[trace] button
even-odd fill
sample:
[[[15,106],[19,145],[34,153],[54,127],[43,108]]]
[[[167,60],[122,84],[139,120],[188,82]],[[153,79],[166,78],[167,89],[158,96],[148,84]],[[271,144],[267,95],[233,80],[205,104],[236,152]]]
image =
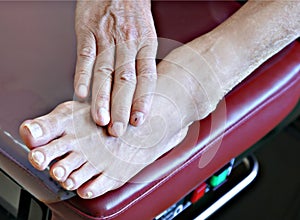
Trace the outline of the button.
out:
[[[228,168],[224,170],[224,171],[217,175],[216,174],[211,177],[210,180],[210,184],[213,188],[214,187],[218,186],[225,181],[227,176],[229,172],[229,169]]]
[[[193,203],[197,202],[198,200],[204,196],[206,189],[207,185],[205,182],[203,183],[194,190],[191,198],[190,201]]]

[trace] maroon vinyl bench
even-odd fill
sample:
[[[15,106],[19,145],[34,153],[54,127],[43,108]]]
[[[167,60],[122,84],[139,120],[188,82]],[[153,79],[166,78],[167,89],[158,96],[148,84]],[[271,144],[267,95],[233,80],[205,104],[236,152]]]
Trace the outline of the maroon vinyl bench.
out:
[[[49,177],[48,173],[35,170],[27,160],[27,152],[23,147],[17,129],[24,119],[31,118],[47,113],[61,102],[73,99],[73,78],[76,55],[76,45],[74,27],[74,18],[75,2],[42,2],[13,2],[0,2],[0,83],[1,87],[0,100],[0,169],[20,186],[51,210],[53,219],[100,219],[104,220],[115,219],[154,219],[194,190],[231,161],[249,149],[282,121],[297,105],[300,95],[300,43],[295,41],[265,63],[226,96],[211,115],[204,119],[191,125],[187,136],[182,143],[138,174],[131,182],[116,190],[91,200],[84,200],[72,193],[68,193],[61,188]],[[237,10],[242,5],[233,1],[212,1],[208,2],[200,1],[187,2],[183,1],[153,1],[153,14],[159,38],[184,43],[209,31]],[[173,45],[161,46],[159,53],[165,54]]]

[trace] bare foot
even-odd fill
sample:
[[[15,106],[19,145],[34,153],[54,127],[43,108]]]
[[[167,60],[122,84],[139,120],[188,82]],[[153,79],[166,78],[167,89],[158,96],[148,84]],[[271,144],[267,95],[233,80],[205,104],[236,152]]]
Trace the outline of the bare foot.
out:
[[[162,129],[157,129],[158,122],[162,119],[158,116],[153,118],[148,122],[148,126],[143,126],[142,128],[130,127],[131,132],[127,132],[122,138],[115,138],[107,135],[106,131],[102,128],[95,125],[90,115],[90,105],[84,103],[74,102],[67,102],[58,106],[49,114],[33,120],[24,122],[21,127],[21,134],[26,144],[34,149],[29,153],[29,160],[36,169],[43,170],[55,159],[58,160],[51,167],[50,172],[51,176],[62,184],[63,187],[69,190],[73,190],[78,189],[78,194],[83,198],[93,198],[121,186],[142,169],[181,141],[185,135],[186,131],[180,133],[172,138],[167,138]]]
[[[108,136],[105,129],[96,126],[90,115],[90,104],[72,101],[61,104],[50,113],[37,119],[25,121],[20,127],[20,133],[27,146],[32,149],[29,155],[29,160],[36,169],[43,170],[50,165],[50,173],[53,178],[60,182],[63,187],[69,190],[77,190],[80,197],[88,199],[96,197],[119,187],[129,180],[141,170],[163,154],[171,149],[182,140],[186,133],[186,127],[195,120],[203,118],[215,108],[223,94],[215,82],[213,72],[203,57],[196,53],[189,47],[185,46],[175,50],[158,66],[159,77],[156,91],[153,96],[153,106],[148,118],[141,126],[137,127],[130,126],[124,135],[119,138]]]

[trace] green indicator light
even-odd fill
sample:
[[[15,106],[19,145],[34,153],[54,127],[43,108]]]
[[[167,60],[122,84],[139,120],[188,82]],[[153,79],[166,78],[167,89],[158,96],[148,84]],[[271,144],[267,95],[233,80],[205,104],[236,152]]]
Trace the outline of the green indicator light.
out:
[[[217,175],[213,175],[210,180],[210,185],[214,187],[218,186],[219,185],[226,180],[227,175],[229,171],[229,169],[224,170],[221,174]]]

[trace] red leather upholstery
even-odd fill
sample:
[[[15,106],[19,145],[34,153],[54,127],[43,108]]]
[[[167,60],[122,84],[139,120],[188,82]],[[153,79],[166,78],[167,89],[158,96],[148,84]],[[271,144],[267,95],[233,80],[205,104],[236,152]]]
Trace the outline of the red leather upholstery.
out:
[[[50,204],[51,209],[56,211],[57,217],[64,217],[66,213],[76,219],[80,216],[84,218],[99,219],[131,219],[133,215],[135,219],[151,219],[166,209],[185,195],[224,165],[231,159],[239,155],[253,145],[273,128],[292,110],[299,100],[300,88],[300,47],[299,43],[294,43],[267,63],[228,95],[222,105],[226,105],[226,127],[223,132],[223,113],[218,112],[225,107],[218,108],[213,114],[214,115],[194,124],[184,142],[175,148],[171,153],[149,167],[143,172],[160,172],[160,166],[164,165],[164,170],[167,174],[163,178],[147,183],[130,183],[115,191],[93,200],[83,200],[77,197],[68,201]],[[216,129],[211,131],[211,120],[213,116],[217,122]],[[197,123],[201,123],[199,132]],[[198,139],[195,144],[195,135]],[[212,131],[211,138],[208,138]]]
[[[268,61],[231,92],[226,97],[219,105],[216,111],[205,119],[192,125],[186,138],[181,144],[144,170],[129,183],[119,189],[92,200],[84,200],[77,197],[60,202],[60,191],[48,178],[46,174],[36,171],[28,164],[25,151],[21,149],[15,141],[19,141],[17,130],[19,124],[24,118],[33,117],[47,112],[60,102],[72,98],[72,76],[74,67],[75,49],[73,26],[74,2],[34,2],[30,3],[12,2],[0,2],[0,30],[7,30],[0,37],[1,58],[0,65],[2,93],[0,95],[0,103],[4,103],[0,109],[0,167],[7,172],[23,186],[40,199],[46,202],[53,212],[53,218],[59,219],[152,219],[193,189],[229,161],[249,148],[275,126],[294,108],[300,97],[300,43],[295,42]],[[154,17],[159,36],[185,42],[211,29],[237,9],[239,5],[235,2],[158,2],[153,2]],[[8,132],[15,138],[13,140],[2,131]],[[31,22],[30,28],[25,26]]]

